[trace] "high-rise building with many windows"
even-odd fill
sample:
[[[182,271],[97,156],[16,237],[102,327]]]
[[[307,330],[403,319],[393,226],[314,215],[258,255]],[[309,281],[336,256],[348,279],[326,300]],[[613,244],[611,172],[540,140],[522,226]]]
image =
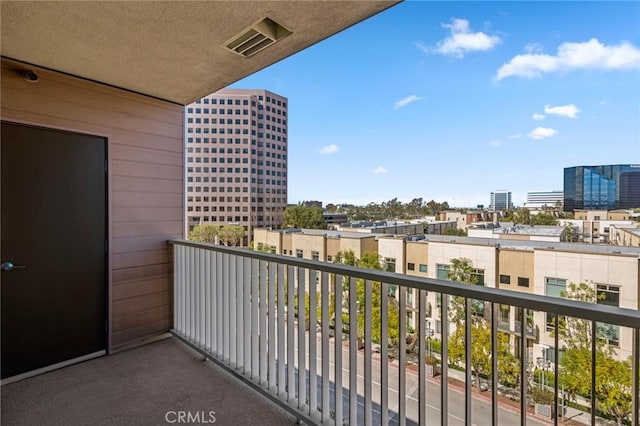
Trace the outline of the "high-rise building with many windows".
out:
[[[286,98],[265,90],[224,89],[186,106],[186,168],[187,224],[189,228],[202,223],[211,223],[220,225],[235,224],[243,226],[247,232],[244,245],[251,241],[253,229],[257,227],[267,227],[278,228],[283,222],[283,212],[287,205],[287,178],[288,114]]]
[[[564,211],[571,211],[578,209],[585,209],[608,210],[640,207],[640,164],[638,165],[618,165],[584,166],[569,167],[564,169]]]
[[[512,194],[510,191],[502,190],[497,190],[490,193],[490,210],[496,211],[505,210],[513,207],[512,200]]]

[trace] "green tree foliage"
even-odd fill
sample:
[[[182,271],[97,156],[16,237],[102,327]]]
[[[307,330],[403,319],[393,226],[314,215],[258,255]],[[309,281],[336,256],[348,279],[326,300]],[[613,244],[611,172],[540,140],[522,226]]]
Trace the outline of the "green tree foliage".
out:
[[[238,225],[228,225],[222,226],[211,224],[204,224],[200,225],[196,225],[189,234],[189,240],[213,244],[217,243],[221,243],[227,246],[236,246],[240,244],[245,233],[244,228]]]
[[[544,211],[532,216],[531,221],[533,225],[547,225],[554,226],[558,224],[558,219],[550,212]]]
[[[381,343],[381,296],[382,286],[380,282],[371,282],[367,283],[364,279],[356,279],[356,299],[358,314],[356,324],[351,324],[348,313],[343,313],[343,322],[349,326],[351,332],[353,326],[357,325],[356,330],[358,337],[362,337],[362,332],[364,331],[366,286],[370,284],[372,292],[372,310],[371,314],[372,326],[372,340],[376,343]],[[379,260],[377,252],[369,252],[363,253],[361,259],[356,258],[355,254],[352,250],[342,251],[337,253],[334,259],[334,263],[371,269],[382,270]],[[388,337],[390,342],[397,344],[399,333],[398,329],[399,323],[399,312],[397,302],[394,298],[388,298]],[[343,301],[345,301],[345,309],[348,298],[349,284],[348,278],[345,278],[342,283],[343,295]],[[332,294],[330,298],[330,317],[335,313],[335,296]]]
[[[560,212],[556,210],[544,210],[536,214],[531,214],[530,210],[526,208],[521,208],[517,209],[508,209],[505,214],[503,221],[510,221],[515,224],[526,225],[541,225],[554,226],[558,224],[558,220],[557,216],[559,216]]]
[[[189,234],[188,237],[189,240],[213,244],[217,242],[217,238],[220,231],[220,226],[212,224],[203,224],[201,225],[196,225]]]
[[[632,396],[632,371],[630,362],[615,359],[615,352],[604,338],[597,338],[595,343],[596,381],[595,391],[598,408],[603,412],[615,418],[618,424],[622,425],[624,421],[631,414]],[[577,395],[588,397],[591,391],[592,333],[592,321],[569,317],[560,317],[558,326],[559,336],[567,347],[560,361],[560,384],[564,386],[571,398],[575,400]],[[599,296],[593,286],[586,283],[570,283],[561,295],[569,299],[592,303],[596,303],[604,296]],[[596,335],[599,333],[597,328]]]
[[[471,339],[472,343],[471,364],[472,372],[476,377],[476,384],[480,385],[480,376],[491,374],[492,369],[491,338],[491,331],[485,313],[485,303],[475,300],[470,300],[472,310]],[[451,363],[464,364],[466,354],[465,335],[465,298],[453,295],[450,299],[449,319],[455,326],[455,330],[450,334],[448,348]],[[498,360],[498,372],[502,383],[513,386],[517,383],[520,372],[518,360],[510,351],[509,336],[505,333],[499,332],[497,352]],[[478,277],[470,259],[466,258],[451,259],[451,264],[448,274],[448,280],[474,285],[478,283]]]
[[[357,206],[350,204],[340,204],[342,205],[327,204],[327,211],[345,212],[348,216],[349,220],[379,220],[399,218],[413,218],[431,215],[436,215],[446,210],[450,209],[449,205],[446,201],[442,202],[437,202],[433,199],[426,203],[421,197],[417,197],[406,203],[404,203],[396,198],[390,200],[379,204],[373,202],[363,206]]]
[[[467,232],[465,229],[455,228],[447,228],[445,231],[444,235],[455,236],[467,236]]]
[[[224,245],[229,246],[238,246],[241,242],[245,235],[245,231],[243,226],[237,225],[226,225],[221,227],[218,235],[219,239]]]
[[[322,229],[326,229],[323,212],[321,208],[313,206],[311,207],[300,204],[298,205],[288,206],[284,212],[284,226],[290,228]]]

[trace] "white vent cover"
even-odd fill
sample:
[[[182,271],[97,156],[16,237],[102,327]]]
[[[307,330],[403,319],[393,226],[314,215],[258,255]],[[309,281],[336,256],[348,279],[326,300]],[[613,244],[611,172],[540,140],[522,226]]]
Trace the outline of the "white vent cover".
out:
[[[226,43],[224,47],[244,57],[249,57],[293,33],[269,18],[265,18],[252,25],[241,33]]]

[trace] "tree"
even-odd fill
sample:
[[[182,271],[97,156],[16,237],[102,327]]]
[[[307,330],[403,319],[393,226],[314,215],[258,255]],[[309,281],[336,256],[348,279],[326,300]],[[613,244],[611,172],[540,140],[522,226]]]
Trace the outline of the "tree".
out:
[[[213,244],[217,242],[220,230],[220,226],[212,224],[203,224],[199,225],[196,225],[189,234],[188,237],[189,240]]]
[[[219,240],[226,246],[238,246],[244,237],[245,233],[244,227],[239,225],[226,225],[220,228],[218,236]]]
[[[549,212],[543,211],[532,217],[532,224],[537,225],[549,225],[553,226],[558,224],[558,220],[557,219],[553,214]]]
[[[624,361],[616,360],[610,357],[603,357],[602,362],[597,365],[598,368],[596,380],[596,392],[598,404],[598,408],[603,412],[615,418],[618,426],[622,426],[624,420],[628,418],[632,412],[633,401],[632,390],[632,365],[630,360]]]
[[[364,279],[356,279],[356,301],[358,313],[355,324],[351,322],[348,314],[343,315],[344,322],[349,324],[349,329],[351,333],[354,329],[358,333],[358,337],[362,337],[361,333],[364,329],[365,311],[365,299],[366,285],[371,285],[372,289],[372,310],[371,314],[372,326],[372,341],[376,343],[381,343],[381,294],[382,286],[380,282],[371,282],[367,283]],[[375,252],[364,252],[361,259],[357,259],[353,250],[339,251],[334,258],[334,263],[336,263],[370,269],[382,270],[379,260],[379,255]],[[388,298],[388,337],[390,341],[397,343],[399,334],[398,328],[399,322],[399,312],[396,300],[392,298]],[[346,303],[349,289],[349,280],[345,276],[342,287],[344,295],[343,299]],[[330,317],[335,313],[335,297],[332,293],[330,300]]]
[[[620,361],[614,358],[615,352],[612,347],[608,345],[602,331],[605,328],[597,323],[596,334],[597,338],[595,343],[596,381],[595,394],[599,410],[614,417],[620,426],[631,412],[632,398],[632,370],[629,361]],[[592,332],[592,322],[588,320],[569,317],[560,317],[558,325],[559,336],[567,347],[560,361],[561,374],[560,382],[574,401],[577,395],[589,396],[591,392]],[[569,299],[592,303],[597,303],[604,295],[600,296],[591,284],[584,283],[570,283],[561,295]]]
[[[291,228],[323,229],[327,228],[324,221],[324,216],[321,208],[314,206],[311,207],[300,204],[298,205],[288,206],[284,211],[284,226]]]

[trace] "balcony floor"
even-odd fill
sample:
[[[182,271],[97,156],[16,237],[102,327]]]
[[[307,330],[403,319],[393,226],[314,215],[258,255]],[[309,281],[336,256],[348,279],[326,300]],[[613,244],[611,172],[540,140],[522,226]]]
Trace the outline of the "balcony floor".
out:
[[[207,423],[209,411],[215,411],[215,424],[226,425],[244,425],[248,424],[277,425],[295,424],[295,418],[228,373],[209,362],[203,362],[202,357],[175,338],[171,337],[156,342],[54,371],[18,382],[2,386],[1,393],[1,413],[2,423],[8,425],[131,425],[149,425],[168,424],[165,415],[170,411],[186,411],[196,415],[199,411]],[[169,420],[176,420],[174,413],[169,413]]]

